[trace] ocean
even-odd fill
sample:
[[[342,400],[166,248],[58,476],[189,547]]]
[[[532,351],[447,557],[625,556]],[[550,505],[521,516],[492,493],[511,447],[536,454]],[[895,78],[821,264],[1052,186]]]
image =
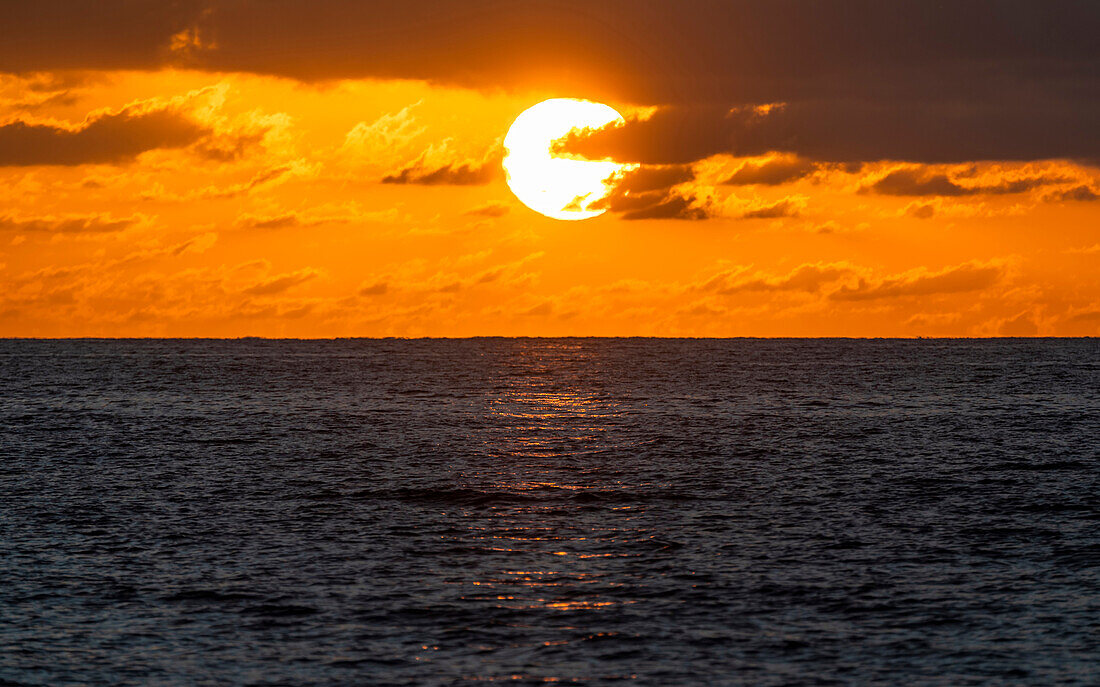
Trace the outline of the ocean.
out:
[[[481,682],[676,685],[1100,685],[1100,339],[818,340],[520,339],[461,340],[0,340],[0,685],[443,685]]]

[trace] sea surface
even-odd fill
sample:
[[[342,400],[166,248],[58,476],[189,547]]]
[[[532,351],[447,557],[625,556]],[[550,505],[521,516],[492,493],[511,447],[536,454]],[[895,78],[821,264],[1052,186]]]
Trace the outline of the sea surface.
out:
[[[708,340],[492,338],[467,340],[0,340],[0,685],[441,685],[485,682],[676,685],[1100,685],[1100,340]]]

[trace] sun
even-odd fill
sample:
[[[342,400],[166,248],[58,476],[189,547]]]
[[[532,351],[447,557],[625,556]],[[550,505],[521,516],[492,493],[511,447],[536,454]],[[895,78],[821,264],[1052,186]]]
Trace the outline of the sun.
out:
[[[553,142],[564,137],[575,128],[597,128],[625,120],[616,110],[607,105],[578,99],[557,98],[544,101],[526,110],[515,119],[503,142],[505,153],[503,164],[509,187],[519,200],[533,210],[552,218],[562,220],[583,220],[603,214],[605,209],[592,209],[592,204],[606,196],[610,188],[603,182],[626,166],[615,162],[580,160],[554,156],[551,152]]]

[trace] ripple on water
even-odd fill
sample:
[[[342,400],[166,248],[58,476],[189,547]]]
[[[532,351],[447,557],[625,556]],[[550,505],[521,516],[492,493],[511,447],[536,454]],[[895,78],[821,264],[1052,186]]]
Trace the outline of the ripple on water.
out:
[[[943,341],[486,339],[443,341],[1,341],[0,350],[0,507],[0,684],[262,683],[411,685],[482,681],[674,684],[1096,684],[1100,679],[1095,620],[1100,616],[1100,455],[1100,349],[1094,340]]]

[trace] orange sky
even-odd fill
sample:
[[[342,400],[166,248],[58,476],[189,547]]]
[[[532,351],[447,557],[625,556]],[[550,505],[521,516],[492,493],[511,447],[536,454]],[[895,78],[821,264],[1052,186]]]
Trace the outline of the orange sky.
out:
[[[600,218],[573,223],[545,218],[512,197],[499,168],[500,140],[517,114],[547,97],[581,97],[606,102],[625,114],[662,115],[664,106],[610,70],[503,79],[496,85],[441,79],[368,76],[312,79],[260,69],[232,71],[171,61],[165,64],[14,69],[0,76],[0,336],[259,336],[282,337],[532,335],[776,336],[894,336],[1099,335],[1100,320],[1100,172],[1085,153],[1075,162],[1063,156],[1008,160],[954,159],[936,153],[921,159],[829,159],[827,146],[813,159],[799,150],[701,150],[701,156],[639,158],[662,182],[632,195],[650,199],[641,212],[620,199]],[[197,32],[171,32],[166,54],[223,49]],[[405,170],[405,179],[437,183],[382,183]]]

